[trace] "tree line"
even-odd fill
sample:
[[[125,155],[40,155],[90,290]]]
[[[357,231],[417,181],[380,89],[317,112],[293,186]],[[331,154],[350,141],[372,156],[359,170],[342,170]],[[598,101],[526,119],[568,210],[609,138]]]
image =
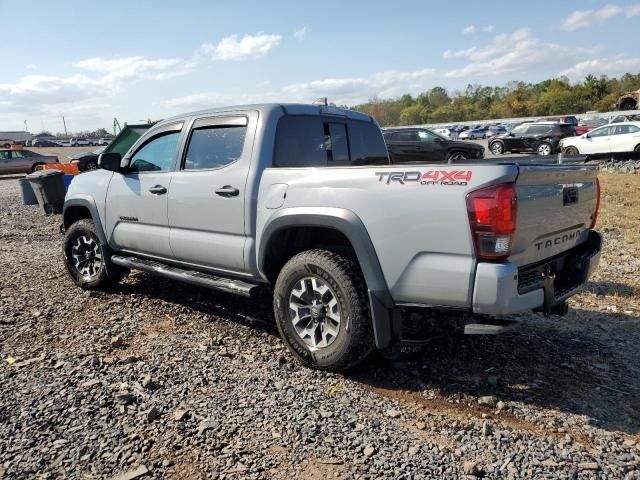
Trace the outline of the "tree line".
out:
[[[565,77],[550,79],[537,83],[527,83],[520,81],[514,81],[500,87],[495,87],[469,84],[464,91],[455,91],[451,93],[444,87],[437,86],[414,97],[407,93],[396,99],[385,99],[373,98],[368,102],[350,108],[373,116],[382,126],[409,125],[479,120],[494,118],[509,118],[580,113],[588,111],[597,111],[604,112],[614,110],[618,97],[623,93],[640,89],[640,74],[627,74],[619,78],[597,77],[589,74],[582,82],[572,83]]]

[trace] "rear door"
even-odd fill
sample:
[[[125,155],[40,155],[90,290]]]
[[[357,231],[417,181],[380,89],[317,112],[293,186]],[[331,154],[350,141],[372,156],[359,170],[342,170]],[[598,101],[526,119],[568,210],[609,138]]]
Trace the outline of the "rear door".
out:
[[[538,146],[545,137],[548,136],[552,128],[552,125],[530,125],[527,129],[526,134],[522,136],[522,141],[525,148],[531,150],[536,150]]]
[[[137,145],[134,151],[125,158],[130,158],[128,170],[124,173],[114,173],[109,185],[106,202],[107,222],[106,228],[109,236],[109,240],[117,249],[131,252],[160,257],[172,257],[169,241],[168,210],[168,194],[171,184],[172,170],[177,160],[177,155],[183,122],[163,126],[152,132]]]
[[[640,145],[640,129],[638,126],[630,124],[620,124],[611,127],[613,131],[610,140],[610,148],[611,152],[632,152],[637,145]]]
[[[389,150],[393,163],[415,163],[420,162],[422,145],[420,138],[417,131],[399,131],[393,133],[391,136],[391,142],[389,146]]]
[[[169,208],[168,212],[171,250],[177,260],[226,271],[242,273],[245,269],[244,250],[246,241],[245,204],[251,200],[247,180],[257,122],[257,112],[248,112],[240,114],[209,116],[195,119],[188,137],[179,169],[173,176],[169,198]]]

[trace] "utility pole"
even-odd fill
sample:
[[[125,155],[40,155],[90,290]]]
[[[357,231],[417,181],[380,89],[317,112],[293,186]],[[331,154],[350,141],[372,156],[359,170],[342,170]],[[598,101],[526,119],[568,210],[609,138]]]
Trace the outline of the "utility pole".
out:
[[[24,120],[25,130],[27,133],[28,131],[28,127],[27,120]]]
[[[64,116],[62,116],[63,123],[65,132],[65,139],[68,139],[68,135],[67,131],[66,122]]]

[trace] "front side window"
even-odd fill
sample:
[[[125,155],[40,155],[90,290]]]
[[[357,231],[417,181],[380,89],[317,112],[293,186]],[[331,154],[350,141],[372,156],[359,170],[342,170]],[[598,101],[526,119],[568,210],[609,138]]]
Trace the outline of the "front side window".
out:
[[[516,135],[520,135],[524,134],[527,130],[527,125],[525,124],[526,125],[521,125],[514,128],[511,132],[512,134]]]
[[[608,136],[611,135],[612,128],[610,127],[603,127],[605,128],[598,129],[588,133],[588,136],[597,138],[598,137]]]
[[[193,129],[185,157],[184,170],[215,169],[228,165],[236,161],[241,157],[246,133],[246,126],[225,126],[218,125],[214,126]]]
[[[180,135],[180,131],[172,131],[155,137],[135,153],[130,163],[129,171],[134,173],[141,172],[166,172],[170,170],[174,160]]]
[[[440,138],[438,136],[430,132],[424,131],[419,131],[418,133],[419,137],[422,142],[430,143],[434,143],[436,140],[436,138]]]

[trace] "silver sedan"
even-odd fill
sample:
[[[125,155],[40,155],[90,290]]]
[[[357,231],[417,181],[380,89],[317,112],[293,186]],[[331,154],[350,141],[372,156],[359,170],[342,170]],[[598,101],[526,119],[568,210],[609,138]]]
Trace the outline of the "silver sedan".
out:
[[[30,173],[38,169],[39,166],[52,163],[58,163],[58,157],[51,155],[43,155],[24,149],[16,150],[4,149],[0,149],[0,174]]]

